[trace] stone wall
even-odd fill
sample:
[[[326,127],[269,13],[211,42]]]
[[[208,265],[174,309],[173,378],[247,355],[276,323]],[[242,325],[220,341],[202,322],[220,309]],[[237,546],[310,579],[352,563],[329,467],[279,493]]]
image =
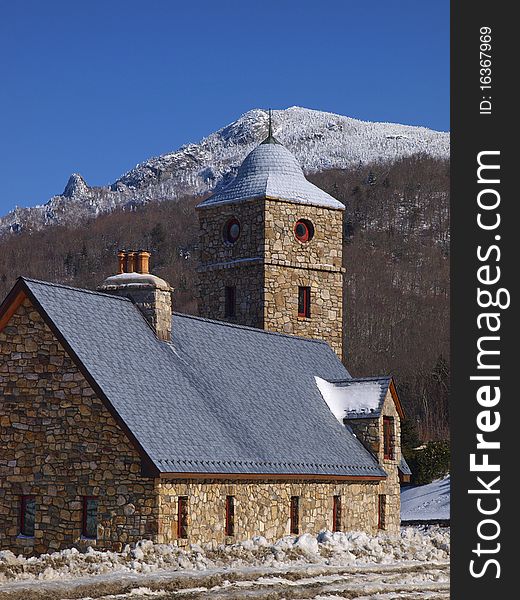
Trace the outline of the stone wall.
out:
[[[387,479],[380,484],[380,494],[387,494],[386,521],[386,529],[392,531],[398,531],[400,524],[400,486],[398,468],[399,463],[401,459],[401,446],[400,417],[398,413],[390,389],[386,394],[379,421],[379,435],[380,443],[379,452],[377,456],[380,463],[388,474]],[[383,416],[392,417],[394,427],[393,438],[394,450],[392,459],[384,459],[383,431]]]
[[[401,459],[401,447],[400,418],[390,391],[389,389],[386,394],[380,417],[373,419],[362,418],[358,419],[345,419],[345,423],[351,427],[356,436],[368,450],[372,452],[388,474],[387,480],[381,482],[379,493],[387,495],[386,520],[387,530],[393,531],[397,530],[400,524],[400,488],[398,466]],[[393,458],[387,460],[384,456],[383,431],[383,416],[392,417],[394,426],[393,437]]]
[[[120,549],[123,543],[153,536],[157,532],[158,510],[154,479],[141,476],[141,460],[135,449],[36,310],[26,299],[0,333],[0,541],[0,547],[23,553],[51,551],[75,545],[84,546],[94,542],[81,539],[82,496],[98,496],[98,547]],[[34,495],[36,503],[35,538],[20,536],[20,495]]]
[[[318,269],[325,268],[340,271],[342,267],[343,210],[339,210],[287,202],[278,200],[266,200],[265,207],[265,254],[266,262],[273,262],[277,264],[287,263],[301,268]],[[311,241],[302,243],[295,238],[294,229],[297,221],[302,219],[310,221],[314,228],[314,235]]]
[[[381,448],[382,440],[380,436],[380,417],[374,418],[344,419],[344,422],[349,425],[358,439],[359,439],[366,449],[376,456],[379,456]]]
[[[269,330],[323,340],[327,342],[342,360],[342,325],[343,321],[342,302],[342,274],[337,272],[318,271],[302,268],[289,268],[284,266],[266,265],[265,280],[264,329]],[[310,318],[298,316],[298,286],[310,287],[311,291],[310,312]]]
[[[266,200],[265,283],[264,329],[272,330],[327,341],[342,360],[343,302],[342,234],[343,211],[272,200]],[[298,290],[300,286],[311,288],[310,318],[298,317]],[[295,237],[294,228],[299,219],[309,220],[313,225],[314,235],[309,242],[302,243]]]
[[[259,328],[263,328],[263,284],[264,200],[256,200],[238,205],[224,205],[219,207],[199,209],[199,265],[198,312],[200,316]],[[236,290],[236,317],[225,316],[225,286],[234,286]],[[225,241],[224,230],[229,220],[235,218],[240,222],[240,236],[234,244]]]
[[[172,313],[172,297],[173,289],[164,281],[152,275],[144,275],[152,281],[155,280],[159,283],[145,283],[141,284],[133,282],[99,286],[98,290],[102,292],[130,299],[140,311],[160,340],[171,341]],[[134,274],[128,274],[129,278]],[[138,277],[143,277],[140,273]]]
[[[272,541],[290,533],[290,496],[300,496],[300,524],[299,533],[318,533],[321,529],[333,529],[333,495],[339,495],[342,499],[342,530],[361,530],[373,534],[377,533],[377,496],[382,484],[375,482],[330,482],[276,481],[268,482],[255,480],[238,482],[185,480],[181,481],[162,481],[159,486],[161,516],[160,520],[158,541],[165,543],[205,543],[210,541],[216,544],[251,538],[255,535],[261,535]],[[188,496],[188,540],[179,540],[177,534],[177,520],[178,496]],[[235,497],[235,536],[229,539],[225,533],[225,504],[227,494]],[[396,533],[395,521],[391,519],[391,530]]]
[[[199,273],[199,316],[206,318],[225,321],[257,328],[263,328],[264,324],[263,306],[264,300],[264,271],[263,264],[257,262],[250,264],[229,264],[218,267],[209,267]],[[225,286],[234,286],[236,290],[236,317],[225,316]]]
[[[259,257],[263,256],[264,244],[264,200],[260,199],[236,204],[229,204],[208,208],[198,208],[199,228],[200,267],[204,267],[218,263],[224,263],[241,259]],[[241,229],[239,239],[233,245],[224,239],[224,229],[228,221],[233,218],[239,219]]]
[[[228,321],[279,332],[326,340],[342,359],[343,320],[342,301],[343,282],[342,249],[343,211],[265,199],[199,210],[200,233],[199,314],[204,317]],[[298,286],[311,287],[311,317],[298,317]],[[314,228],[314,236],[307,244],[296,240],[294,229],[299,218],[311,221]],[[235,286],[237,296],[237,309],[235,318],[224,315],[224,286]],[[241,236],[234,245],[224,241],[224,225],[232,218],[237,218],[241,224]]]

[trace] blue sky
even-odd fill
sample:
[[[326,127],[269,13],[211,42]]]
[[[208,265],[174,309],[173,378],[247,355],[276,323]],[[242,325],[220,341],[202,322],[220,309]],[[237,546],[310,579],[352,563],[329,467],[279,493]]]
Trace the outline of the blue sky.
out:
[[[297,105],[364,119],[422,125],[441,130],[449,130],[449,0],[422,1],[394,0],[329,0],[199,1],[153,0],[19,0],[0,4],[0,215],[17,205],[28,206],[47,201],[54,194],[61,193],[71,172],[80,172],[91,186],[110,183],[138,162],[198,140],[230,122],[251,108],[284,108]]]

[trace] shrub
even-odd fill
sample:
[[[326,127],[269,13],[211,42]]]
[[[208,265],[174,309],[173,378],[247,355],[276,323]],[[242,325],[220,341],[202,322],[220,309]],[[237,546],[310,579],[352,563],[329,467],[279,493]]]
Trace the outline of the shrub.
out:
[[[416,484],[424,484],[431,483],[433,480],[441,478],[448,474],[450,469],[450,444],[446,441],[433,441],[427,443],[423,448],[415,450],[410,458],[406,458],[412,472],[412,481]]]

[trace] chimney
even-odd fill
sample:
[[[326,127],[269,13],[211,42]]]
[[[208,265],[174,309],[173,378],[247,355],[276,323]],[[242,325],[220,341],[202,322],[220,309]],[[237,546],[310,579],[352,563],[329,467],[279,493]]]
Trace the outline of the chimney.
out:
[[[130,250],[119,250],[118,255],[118,274],[110,276],[97,289],[102,292],[129,298],[141,312],[160,340],[171,341],[172,301],[172,294],[173,290],[169,284],[161,278],[149,273],[149,266],[150,252],[143,250],[136,251]]]

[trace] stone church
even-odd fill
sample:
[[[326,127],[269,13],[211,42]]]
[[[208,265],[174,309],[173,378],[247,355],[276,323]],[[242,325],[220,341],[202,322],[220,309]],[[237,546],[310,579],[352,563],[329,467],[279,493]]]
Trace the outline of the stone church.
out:
[[[352,378],[342,362],[342,253],[343,205],[307,180],[293,154],[270,135],[246,157],[234,181],[197,206],[200,224],[199,317],[173,312],[176,295],[168,283],[149,272],[149,252],[120,251],[118,269],[95,292],[21,277],[0,307],[0,548],[30,555],[75,546],[120,550],[122,545],[146,538],[161,543],[227,543],[261,534],[271,541],[286,535],[325,530],[399,531],[400,420],[404,415],[391,377]]]

